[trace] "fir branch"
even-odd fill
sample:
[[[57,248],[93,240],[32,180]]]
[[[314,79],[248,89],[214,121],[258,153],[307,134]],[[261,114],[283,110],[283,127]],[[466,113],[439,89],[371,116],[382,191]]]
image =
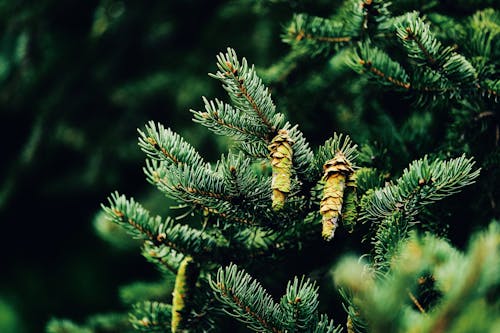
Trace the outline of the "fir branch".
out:
[[[368,190],[380,187],[382,187],[384,183],[384,177],[380,172],[373,168],[368,168],[365,167],[355,170],[356,186],[359,191],[359,193],[363,194],[367,192]]]
[[[241,113],[230,105],[216,99],[213,101],[209,101],[204,97],[205,112],[191,110],[194,115],[193,121],[199,123],[218,135],[226,136],[242,142],[249,141],[267,140],[265,133],[265,129],[261,123],[256,123],[255,118],[249,116]]]
[[[101,205],[101,206],[109,220],[122,226],[135,238],[157,242],[157,232],[158,228],[161,223],[161,217],[158,216],[154,218],[150,217],[149,212],[132,198],[129,201],[124,195],[120,195],[118,192],[114,192],[108,199],[109,206]]]
[[[167,128],[167,129],[160,123],[156,124],[151,120],[146,126],[146,133],[138,129],[139,135],[139,145],[149,158],[156,160],[163,161],[168,164],[183,165],[185,164],[192,165],[199,167],[207,167],[207,164],[194,148],[189,144],[180,136]]]
[[[312,17],[305,14],[299,14],[294,16],[286,29],[285,33],[282,38],[284,42],[290,44],[294,47],[304,47],[314,54],[325,53],[331,52],[332,50],[337,51],[340,46],[352,40],[352,36],[345,33],[343,24],[340,22],[318,17]]]
[[[475,12],[468,21],[468,25],[466,27],[466,33],[463,42],[463,47],[468,54],[469,58],[480,57],[482,61],[482,66],[483,68],[490,59],[494,61],[499,54],[498,48],[500,42],[499,38],[500,32],[500,12],[492,8],[489,8]]]
[[[234,154],[230,153],[226,156],[222,156],[216,169],[221,175],[224,181],[226,191],[230,197],[234,198],[233,202],[239,202],[259,208],[266,207],[270,192],[270,185],[268,177],[257,176],[253,169],[253,161],[242,154]]]
[[[231,311],[224,310],[230,315],[247,324],[250,329],[257,331],[274,332],[272,333],[285,332],[282,326],[286,319],[286,317],[279,305],[274,302],[272,298],[263,288],[259,283],[243,270],[238,271],[237,265],[231,265],[223,269],[219,269],[215,280],[209,277],[209,284],[216,293],[216,297],[221,303],[230,307]]]
[[[204,204],[206,206],[215,206],[221,202],[231,202],[232,197],[226,193],[223,179],[211,170],[206,168],[201,168],[197,165],[183,165],[177,166],[173,165],[169,166],[164,163],[153,160],[147,162],[144,171],[148,177],[148,181],[153,184],[168,197],[189,204],[195,202]]]
[[[255,207],[268,208],[268,192],[270,194],[269,179],[261,180],[252,176],[253,172],[247,167],[247,174],[237,179],[243,190],[252,190],[253,193],[248,192],[244,194],[232,192],[235,179],[227,178],[232,176],[217,171],[220,167],[216,166],[216,172],[208,169],[191,166],[171,166],[167,167],[164,163],[153,160],[147,160],[145,171],[148,177],[148,181],[156,185],[166,196],[193,207],[208,210],[208,212],[239,223],[252,225],[258,222],[264,224],[270,219],[262,217],[261,212],[257,211]]]
[[[206,233],[188,226],[175,223],[174,219],[168,218],[163,222],[161,216],[150,217],[149,212],[137,203],[133,199],[127,200],[126,197],[115,192],[109,199],[109,207],[102,205],[103,209],[112,221],[121,225],[127,229],[131,234],[138,238],[151,241],[154,245],[165,245],[179,252],[192,254],[194,256],[202,256],[206,255],[210,252],[225,246],[223,241],[217,240]]]
[[[129,320],[134,329],[140,332],[165,332],[170,331],[171,313],[172,309],[171,305],[158,302],[144,301],[135,304],[129,314]]]
[[[210,74],[210,76],[222,81],[224,89],[227,91],[235,107],[248,117],[256,117],[259,121],[260,125],[265,128],[259,136],[266,138],[267,144],[274,132],[284,124],[284,116],[276,112],[276,108],[271,98],[271,94],[257,75],[254,66],[249,66],[245,57],[240,63],[234,50],[228,47],[226,54],[220,53],[217,57],[217,64],[218,70],[216,74]]]
[[[459,256],[449,256],[450,261],[456,261],[447,265],[436,265],[436,271],[435,275],[437,280],[443,280],[449,273],[450,267],[461,268],[460,264],[465,262],[465,265],[458,276],[450,277],[450,288],[442,300],[435,314],[434,312],[426,331],[436,333],[443,333],[449,331],[449,328],[453,326],[453,322],[467,314],[467,304],[473,304],[472,300],[487,294],[490,289],[498,288],[500,280],[500,226],[495,222],[490,224],[489,229],[476,235],[470,245],[466,258],[462,258]]]
[[[472,184],[479,175],[479,169],[473,170],[474,163],[472,159],[468,159],[464,156],[446,161],[435,160],[431,162],[428,161],[427,157],[413,162],[408,168],[404,170],[401,178],[397,180],[395,184],[386,186],[373,192],[365,198],[362,205],[361,218],[375,222],[383,220],[387,217],[392,215],[396,211],[402,211],[405,217],[410,219],[426,205],[444,198],[457,192],[463,187]]]
[[[358,73],[366,73],[371,77],[375,79],[383,85],[395,87],[399,89],[408,90],[411,86],[408,75],[398,62],[391,59],[385,52],[378,48],[367,43],[360,44],[357,51],[352,59],[348,63],[349,66]]]
[[[407,13],[405,19],[400,20],[396,26],[396,32],[399,39],[408,52],[409,57],[415,61],[418,66],[429,66],[433,71],[437,71],[456,85],[473,87],[477,79],[477,74],[475,69],[467,59],[454,51],[452,47],[445,47],[441,44],[430,30],[430,25],[426,23],[418,16],[418,12]],[[428,70],[425,72],[430,75],[431,71]],[[443,89],[438,85],[438,89]]]
[[[169,276],[173,273],[175,274],[184,256],[182,253],[177,252],[168,246],[162,245],[155,246],[153,242],[145,242],[142,248],[142,254],[148,262],[153,263],[164,276]]]
[[[326,315],[322,314],[321,316],[320,314],[320,319],[317,325],[311,332],[316,333],[339,333],[343,332],[341,325],[339,325],[335,326],[334,321],[329,319]]]
[[[301,180],[310,180],[311,176],[311,164],[314,158],[314,154],[309,146],[309,144],[304,137],[302,132],[298,129],[298,125],[292,126],[288,123],[283,127],[288,131],[290,138],[294,141],[293,148],[293,168],[296,173]]]
[[[395,211],[393,215],[386,217],[379,225],[375,234],[372,239],[373,251],[374,254],[373,259],[373,264],[376,271],[383,274],[389,270],[391,261],[392,258],[396,257],[397,252],[406,241],[410,225],[401,212]]]
[[[318,295],[318,287],[312,282],[303,278],[299,281],[296,276],[294,280],[289,282],[287,286],[285,295],[282,298],[280,303],[285,313],[290,317],[286,320],[287,326],[287,331],[292,332],[311,332],[318,324],[318,317],[317,312],[319,304]]]
[[[421,18],[418,17],[418,12],[414,11],[403,16],[403,18],[398,21],[395,27],[396,33],[403,45],[406,49],[410,58],[414,60],[419,66],[428,65],[432,67],[439,64],[436,63],[444,56],[445,58],[448,54],[440,54],[443,48],[441,44],[434,35],[431,33],[429,24],[424,22]],[[450,49],[445,49],[446,52],[450,52]]]
[[[323,175],[323,167],[327,161],[333,159],[338,152],[341,152],[349,163],[353,164],[356,159],[358,154],[357,149],[357,145],[353,143],[349,136],[345,136],[342,134],[334,133],[332,137],[326,141],[323,145],[319,147],[315,155],[313,163],[316,176],[316,179]]]

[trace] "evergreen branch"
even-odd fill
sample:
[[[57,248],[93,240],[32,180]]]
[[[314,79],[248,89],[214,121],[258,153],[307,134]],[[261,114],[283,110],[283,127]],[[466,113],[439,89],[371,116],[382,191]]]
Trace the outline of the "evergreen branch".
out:
[[[139,135],[139,145],[149,158],[156,160],[163,161],[168,164],[181,165],[187,164],[199,167],[207,167],[207,164],[194,148],[180,136],[169,129],[164,128],[163,124],[156,124],[151,120],[146,126],[146,133],[138,129]]]
[[[446,77],[460,85],[466,85],[464,86],[473,85],[477,80],[477,73],[475,69],[469,61],[463,56],[455,52],[454,51],[444,63],[442,68],[444,73]]]
[[[346,322],[347,329],[347,333],[363,333],[367,332],[367,324],[363,318],[361,317],[359,307],[355,303],[353,299],[354,296],[352,292],[345,288],[339,288],[338,290],[340,295],[344,301],[342,305],[344,309],[347,314],[347,324]]]
[[[356,159],[358,154],[357,149],[357,145],[352,142],[349,136],[341,134],[334,133],[332,137],[326,141],[323,145],[319,147],[317,152],[316,152],[313,164],[316,176],[316,179],[324,173],[323,167],[327,161],[333,159],[338,152],[341,152],[349,163],[353,164]]]
[[[359,193],[363,194],[367,192],[368,190],[380,187],[382,187],[384,183],[384,177],[380,172],[373,168],[369,168],[363,167],[365,168],[360,168],[355,171],[356,182],[356,186],[359,191]]]
[[[338,50],[339,46],[351,41],[353,37],[346,34],[343,24],[339,22],[318,17],[312,17],[305,14],[299,14],[294,16],[286,29],[285,33],[282,38],[284,42],[290,44],[294,47],[304,47],[310,50],[313,54],[328,53],[332,50]]]
[[[309,145],[309,144],[304,137],[302,132],[298,128],[298,124],[292,127],[288,122],[283,129],[287,129],[290,137],[294,142],[293,147],[293,168],[298,175],[300,179],[310,179],[311,163],[314,159],[314,155]]]
[[[404,332],[413,331],[434,333],[439,332],[491,331],[496,324],[489,320],[475,319],[475,315],[486,311],[487,317],[494,312],[489,296],[497,288],[500,281],[500,229],[497,223],[492,223],[488,231],[481,233],[479,237],[475,237],[466,255],[460,253],[444,240],[432,235],[419,237],[415,234],[411,235],[408,241],[400,244],[396,257],[391,259],[391,270],[377,279],[366,275],[366,266],[353,259],[344,259],[335,269],[335,280],[337,284],[348,289],[351,294],[348,298],[359,309],[359,313],[366,319],[368,332]],[[414,307],[412,297],[403,297],[416,288],[419,278],[430,274],[442,294],[440,301],[429,311],[422,312],[422,307],[417,311]]]
[[[412,58],[419,66],[428,65],[432,67],[444,56],[448,56],[447,52],[450,52],[450,49],[446,49],[446,54],[440,54],[443,48],[441,44],[430,30],[430,25],[418,17],[418,12],[415,11],[407,14],[402,19],[398,21],[395,27],[397,35],[406,49],[410,58]]]
[[[397,211],[392,215],[387,217],[380,223],[372,240],[374,257],[373,255],[373,264],[376,271],[383,274],[387,272],[390,267],[391,259],[397,256],[397,252],[406,241],[410,225],[401,212]]]
[[[387,7],[390,5],[385,1],[369,0],[348,0],[343,2],[343,3],[335,15],[331,20],[338,22],[342,22],[343,28],[346,34],[357,38],[352,39],[362,39],[366,38],[368,34],[372,34],[379,30],[379,25],[391,17]]]
[[[206,233],[188,226],[177,224],[173,219],[167,218],[163,223],[160,215],[154,218],[149,216],[149,212],[137,203],[133,199],[127,200],[126,197],[115,192],[109,200],[110,207],[102,206],[107,215],[112,221],[121,225],[137,238],[148,240],[157,245],[165,245],[173,249],[178,252],[186,253],[190,253],[194,256],[201,256],[206,255],[210,252],[226,245],[215,239]]]
[[[261,180],[253,176],[253,171],[247,167],[237,179],[225,178],[233,176],[207,169],[193,166],[173,166],[167,167],[161,162],[147,159],[145,171],[148,177],[148,181],[156,185],[159,190],[169,197],[193,207],[197,207],[210,213],[242,224],[253,225],[258,221],[264,223],[267,219],[258,218],[258,212],[254,207],[268,208],[268,195],[270,191],[269,179]],[[239,193],[234,192],[234,181],[238,181],[242,191],[251,190],[254,192]],[[222,168],[217,165],[216,170]],[[230,174],[231,165],[228,169]]]
[[[318,295],[318,287],[312,282],[303,278],[299,281],[296,276],[294,280],[289,282],[287,286],[285,295],[282,298],[280,304],[285,313],[289,317],[286,321],[287,325],[287,331],[292,332],[311,332],[318,324],[318,317],[317,312],[319,304]]]
[[[482,95],[485,95],[489,97],[493,97],[497,102],[500,95],[500,79],[495,79],[497,80],[484,80],[481,85],[478,84],[477,86]]]
[[[226,191],[230,197],[234,198],[234,202],[244,203],[253,207],[266,207],[270,192],[270,185],[268,177],[260,177],[256,175],[252,167],[252,160],[240,154],[234,154],[230,153],[226,156],[222,156],[220,163],[216,168],[222,176],[225,186]]]
[[[226,136],[242,142],[249,141],[267,140],[265,134],[265,128],[260,124],[255,122],[255,119],[239,112],[230,105],[216,99],[215,101],[209,101],[205,98],[203,98],[206,112],[190,110],[194,115],[194,122],[199,123],[218,135]]]
[[[249,66],[245,57],[240,63],[234,50],[228,47],[226,54],[220,53],[217,57],[218,62],[217,66],[219,70],[216,74],[210,74],[210,76],[222,81],[224,89],[227,91],[235,107],[240,110],[243,114],[250,118],[255,117],[259,120],[261,126],[266,129],[258,136],[266,138],[267,144],[270,138],[277,129],[282,127],[284,120],[284,116],[277,112],[269,90],[263,84],[261,79],[257,75],[254,66]]]
[[[219,269],[215,280],[209,277],[209,284],[216,294],[216,298],[222,303],[230,307],[231,311],[224,310],[230,315],[247,324],[249,328],[255,331],[261,331],[278,333],[279,332],[285,332],[282,326],[286,319],[285,315],[279,305],[274,302],[272,298],[259,283],[243,270],[238,271],[237,266],[232,264],[224,269]]]
[[[320,314],[320,319],[317,325],[311,332],[316,333],[339,333],[343,332],[341,325],[337,325],[336,327],[333,320],[329,320],[327,316],[323,314],[321,316]]]
[[[256,159],[267,159],[269,156],[269,152],[267,148],[268,145],[264,142],[258,142],[254,143],[254,142],[250,143],[246,142],[241,142],[238,147],[241,151],[242,151],[247,155]]]
[[[410,89],[409,77],[399,63],[394,61],[383,51],[376,47],[372,46],[369,43],[359,44],[358,49],[354,56],[348,64],[352,69],[359,73],[366,73],[371,77],[375,79],[382,84],[388,86],[394,86],[406,90]]]
[[[161,273],[165,276],[169,276],[173,273],[176,273],[181,262],[184,257],[182,253],[177,252],[168,246],[162,245],[155,246],[153,242],[145,242],[141,252],[147,261],[154,264]]]
[[[413,72],[412,79],[413,85],[411,86],[411,90],[416,93],[417,101],[419,104],[423,104],[431,100],[460,97],[460,91],[457,85],[440,72],[427,67],[422,67],[417,69]]]
[[[147,159],[144,171],[148,177],[148,181],[154,185],[167,196],[178,201],[189,204],[196,203],[204,203],[205,206],[213,206],[223,202],[230,202],[233,198],[227,194],[222,178],[207,168],[201,168],[197,165],[183,165],[177,166],[173,165],[169,166],[164,163],[153,160],[149,161]]]
[[[431,31],[429,24],[424,22],[418,15],[418,12],[407,13],[406,18],[399,21],[396,27],[396,33],[411,58],[420,66],[427,66],[443,75],[456,84],[473,86],[473,84],[477,79],[477,74],[475,69],[467,59],[454,51],[452,47],[443,47]]]
[[[383,220],[387,217],[391,216],[395,211],[402,211],[405,217],[410,219],[426,205],[458,192],[463,187],[472,184],[479,175],[479,169],[473,171],[474,162],[464,156],[446,161],[435,160],[429,163],[427,157],[413,162],[407,169],[405,169],[401,178],[397,180],[395,184],[386,186],[371,193],[363,199],[361,218],[375,222]]]
[[[217,257],[217,252],[227,248],[227,241],[222,238],[215,238],[208,233],[201,230],[195,229],[187,225],[182,225],[177,223],[172,219],[168,219],[159,226],[157,239],[160,243],[169,247],[177,252],[180,252],[184,254],[190,254],[196,258],[200,257],[205,258]]]
[[[485,67],[486,63],[491,58],[498,57],[498,47],[500,42],[498,36],[500,33],[500,12],[491,8],[477,11],[468,21],[468,24],[466,28],[466,34],[463,47],[468,54],[469,58],[473,58],[480,57],[482,65],[481,67]]]
[[[170,331],[171,313],[172,305],[158,302],[143,301],[135,304],[129,314],[129,320],[134,329],[140,332],[163,332]]]
[[[154,218],[150,217],[149,212],[132,198],[129,200],[123,195],[121,195],[117,192],[113,192],[108,200],[110,206],[101,205],[108,219],[122,226],[135,238],[157,242],[157,231],[161,223],[161,217],[157,216]]]
[[[427,332],[440,333],[448,332],[453,323],[457,321],[457,317],[462,318],[469,314],[467,304],[474,304],[473,300],[479,298],[493,289],[498,288],[500,280],[500,229],[499,224],[494,222],[490,224],[489,229],[476,235],[471,243],[466,257],[456,256],[450,256],[451,262],[447,265],[437,265],[435,275],[437,280],[444,284],[448,281],[450,288],[442,300],[436,313],[430,318],[430,322],[427,326]],[[466,267],[462,267],[460,274],[452,277],[448,277],[450,267],[455,267],[460,269],[464,262]],[[475,325],[470,325],[471,329]]]

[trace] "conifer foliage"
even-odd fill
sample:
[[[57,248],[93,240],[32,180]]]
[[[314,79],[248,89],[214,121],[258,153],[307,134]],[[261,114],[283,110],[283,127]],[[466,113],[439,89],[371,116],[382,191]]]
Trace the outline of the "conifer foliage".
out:
[[[374,146],[355,144],[347,135],[335,133],[322,145],[313,149],[299,128],[278,111],[270,92],[251,65],[231,48],[217,56],[217,72],[209,75],[221,82],[230,102],[203,97],[205,110],[193,112],[193,120],[214,133],[231,138],[232,148],[215,163],[209,163],[183,138],[164,125],[151,122],[139,131],[139,145],[147,157],[144,172],[148,181],[166,196],[176,201],[182,209],[178,216],[166,217],[154,216],[132,198],[114,192],[103,208],[108,219],[122,226],[134,237],[143,241],[143,255],[158,268],[173,289],[173,301],[141,300],[131,307],[128,329],[144,332],[189,332],[216,331],[222,320],[232,316],[256,332],[436,332],[493,331],[498,328],[498,301],[500,233],[498,223],[492,222],[488,230],[477,235],[466,252],[457,251],[444,239],[432,234],[420,235],[414,229],[426,221],[422,216],[427,207],[460,191],[477,180],[481,171],[471,155],[435,154],[422,156],[394,175],[386,175],[367,157]],[[416,12],[393,16],[387,3],[379,1],[353,1],[347,0],[332,19],[319,18],[301,14],[295,16],[287,29],[285,41],[314,55],[338,51],[342,47],[353,47],[351,68],[370,76],[385,86],[416,95],[419,103],[432,103],[441,98],[481,97],[483,103],[497,103],[498,83],[491,58],[495,52],[497,28],[494,10],[479,11],[467,21],[467,33],[483,39],[487,45],[472,45],[463,55],[441,43],[427,21]],[[346,257],[335,268],[334,279],[344,300],[345,313],[324,314],[319,311],[320,297],[317,284],[307,277],[296,277],[290,280],[280,300],[275,300],[260,282],[247,272],[257,260],[276,260],[290,251],[323,239],[335,244],[335,232],[338,228],[360,233],[371,245],[362,262],[355,258]],[[393,34],[409,59],[404,65],[392,59],[381,41]],[[80,332],[77,326],[64,321],[51,321],[48,332]],[[80,331],[98,332],[93,327],[84,327]],[[480,34],[476,27],[491,29]],[[468,321],[472,313],[477,315],[474,321]]]

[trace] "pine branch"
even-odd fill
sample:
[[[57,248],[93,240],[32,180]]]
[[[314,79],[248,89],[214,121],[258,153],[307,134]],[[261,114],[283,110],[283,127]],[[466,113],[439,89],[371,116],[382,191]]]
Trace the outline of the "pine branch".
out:
[[[115,192],[109,199],[109,206],[101,206],[112,221],[121,225],[125,228],[134,236],[141,239],[148,240],[157,245],[165,245],[179,252],[191,254],[194,256],[204,256],[215,250],[225,247],[224,242],[213,238],[206,233],[192,228],[186,225],[177,224],[173,219],[167,218],[164,222],[160,216],[150,217],[149,212],[132,199],[127,200],[126,197]]]
[[[228,93],[234,106],[243,114],[249,118],[254,118],[259,120],[259,124],[265,129],[260,133],[259,137],[265,137],[268,144],[274,132],[283,127],[284,121],[284,116],[277,112],[269,91],[263,84],[261,79],[257,75],[254,66],[249,66],[245,57],[240,63],[234,50],[229,48],[226,54],[220,53],[217,57],[217,64],[218,70],[216,74],[210,74],[210,76],[219,80],[223,83],[223,87]]]
[[[391,259],[397,256],[397,252],[407,240],[410,225],[401,212],[397,211],[392,215],[387,217],[380,223],[374,236],[372,239],[373,251],[374,254],[373,259],[373,265],[377,272],[384,274],[390,269]]]
[[[230,105],[216,99],[213,101],[209,101],[204,97],[205,112],[190,110],[194,113],[193,121],[199,123],[218,135],[226,136],[234,139],[240,142],[252,142],[261,140],[266,141],[266,129],[262,123],[256,122],[256,119],[246,114],[242,114],[241,112]]]
[[[474,90],[478,75],[475,69],[467,59],[454,51],[452,47],[444,47],[431,31],[429,24],[424,22],[423,19],[418,16],[418,12],[407,13],[404,19],[399,20],[396,26],[396,32],[399,39],[407,51],[410,58],[419,66],[426,66],[430,67],[423,72],[424,84],[418,84],[419,80],[415,80],[414,86],[419,86],[416,89],[427,91],[432,90],[447,91],[442,86],[450,86],[445,79],[452,81],[454,86],[462,87]],[[433,78],[425,78],[430,75]]]
[[[315,155],[314,161],[313,163],[316,176],[315,178],[317,179],[322,176],[324,171],[323,168],[326,162],[334,158],[337,153],[340,152],[345,156],[346,160],[353,164],[356,159],[358,154],[357,149],[357,145],[353,143],[349,136],[345,136],[342,134],[334,133],[332,137],[326,141],[323,145],[319,147]]]
[[[299,14],[294,16],[286,29],[285,33],[282,38],[284,42],[290,44],[295,48],[299,47],[304,48],[314,55],[324,53],[328,53],[338,50],[340,46],[352,41],[353,37],[345,31],[342,22],[340,22],[318,17],[312,17],[305,14]]]
[[[148,181],[153,184],[168,197],[193,207],[208,211],[210,213],[238,223],[250,225],[261,223],[265,224],[267,219],[261,220],[255,210],[255,206],[268,207],[268,197],[263,195],[271,190],[263,187],[269,182],[266,180],[258,185],[252,182],[252,176],[248,175],[244,180],[250,183],[240,184],[240,186],[246,186],[256,189],[254,195],[247,193],[244,197],[227,189],[226,184],[233,186],[231,179],[226,179],[220,174],[209,169],[201,168],[194,166],[165,166],[165,164],[154,160],[147,160],[144,171],[148,177]]]
[[[281,299],[280,304],[276,304],[271,297],[258,282],[243,270],[238,270],[236,265],[231,264],[225,268],[220,268],[217,273],[217,277],[213,281],[209,276],[209,284],[216,293],[216,297],[220,302],[229,307],[232,311],[224,310],[230,315],[247,324],[250,329],[261,332],[316,332],[341,333],[341,326],[335,327],[333,322],[323,315],[319,316],[317,310],[319,303],[316,285],[309,280],[301,279],[300,281],[296,278],[288,283],[286,293]]]
[[[206,167],[207,164],[194,148],[181,137],[167,128],[167,129],[161,124],[156,124],[151,120],[146,127],[146,133],[138,129],[139,135],[139,145],[149,158],[156,160],[165,162],[168,165],[183,165],[185,164],[200,167]]]
[[[428,161],[427,157],[413,162],[407,169],[405,169],[401,178],[397,180],[395,184],[386,186],[375,191],[363,199],[361,217],[363,220],[367,220],[375,222],[381,221],[390,216],[397,211],[403,212],[404,216],[410,221],[424,206],[458,192],[463,187],[472,184],[479,175],[479,169],[473,170],[474,162],[462,156],[457,158],[446,161],[435,160],[431,162]]]
[[[411,86],[408,75],[398,62],[391,59],[385,52],[378,48],[367,43],[360,43],[354,57],[347,63],[352,69],[359,73],[365,73],[383,85],[394,87],[401,90],[408,90]]]
[[[143,301],[145,302],[136,303],[129,314],[129,318],[130,322],[135,329],[140,332],[169,332],[171,325],[171,305],[158,302]]]
[[[280,304],[284,311],[289,317],[286,321],[287,325],[287,331],[292,332],[311,332],[318,324],[318,317],[317,312],[319,304],[318,295],[318,287],[312,282],[303,278],[299,281],[295,276],[294,281],[290,281],[287,286],[285,295],[282,298]]]
[[[210,285],[216,293],[216,298],[223,304],[228,306],[232,311],[224,310],[230,315],[247,324],[249,328],[255,331],[259,331],[272,332],[276,333],[285,331],[282,325],[285,321],[286,317],[279,305],[275,303],[270,295],[265,291],[261,285],[243,270],[238,271],[237,265],[231,265],[223,269],[219,269],[215,280],[209,279]]]
[[[162,245],[155,246],[153,242],[145,242],[142,250],[142,254],[148,262],[154,264],[161,273],[165,276],[170,276],[173,272],[175,275],[181,262],[184,257],[182,253],[177,252],[168,246]]]
[[[418,12],[414,11],[415,12],[408,13],[401,19],[397,23],[395,27],[397,36],[400,40],[407,51],[410,58],[413,59],[418,66],[422,66],[427,65],[433,67],[441,65],[445,57],[449,56],[450,48],[443,48],[441,44],[430,30],[430,25],[418,17]]]
[[[296,173],[301,180],[311,180],[311,164],[314,158],[314,154],[309,146],[309,144],[304,137],[302,132],[298,129],[298,125],[292,126],[288,123],[284,127],[284,129],[288,130],[290,138],[293,140],[293,168]]]
[[[117,192],[113,192],[108,200],[109,206],[101,205],[108,219],[122,226],[135,238],[145,240],[149,240],[153,242],[158,242],[157,238],[158,234],[157,231],[162,221],[161,217],[158,216],[155,218],[150,217],[149,212],[132,198],[129,200],[123,195],[121,195]]]
[[[384,275],[375,276],[367,274],[366,267],[355,259],[344,259],[335,269],[335,282],[350,293],[347,297],[358,309],[361,316],[366,319],[369,332],[408,332],[409,330],[421,332],[439,332],[490,331],[497,324],[493,321],[483,319],[495,317],[495,310],[489,295],[497,288],[500,278],[499,270],[500,264],[500,229],[497,223],[493,222],[487,231],[474,238],[466,255],[461,254],[444,240],[431,235],[419,237],[414,234],[395,251],[399,254],[391,260],[391,270]],[[435,280],[435,285],[442,294],[440,301],[428,312],[414,307],[412,296],[421,276],[430,276]],[[480,318],[474,319],[476,314]]]
[[[256,207],[262,208],[267,206],[270,190],[269,178],[256,175],[253,169],[253,162],[250,158],[243,156],[243,154],[236,154],[230,153],[226,156],[222,156],[218,164],[215,168],[221,175],[224,181],[225,189],[229,196],[233,198],[235,202],[241,202]]]
[[[317,326],[316,326],[312,332],[315,333],[340,333],[344,331],[340,325],[335,326],[334,322],[333,320],[329,320],[327,316],[322,314],[319,321]]]

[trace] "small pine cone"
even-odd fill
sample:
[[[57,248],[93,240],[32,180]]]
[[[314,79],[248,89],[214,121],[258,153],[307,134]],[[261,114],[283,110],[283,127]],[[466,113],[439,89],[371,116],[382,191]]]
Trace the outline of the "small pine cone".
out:
[[[348,177],[346,184],[344,205],[342,212],[342,223],[345,228],[351,233],[354,231],[354,227],[356,223],[357,215],[357,200],[356,187],[355,172]]]
[[[272,206],[275,211],[281,210],[283,208],[287,196],[290,191],[291,183],[292,158],[293,154],[292,146],[293,142],[290,138],[286,129],[280,129],[276,137],[274,137],[269,146],[272,171]]]
[[[187,315],[191,310],[191,299],[199,273],[199,267],[189,255],[182,260],[178,269],[173,292],[171,326],[172,332],[176,332],[181,331],[186,328]]]
[[[335,230],[338,226],[338,219],[342,211],[342,207],[345,187],[352,184],[351,176],[354,171],[351,165],[342,152],[337,152],[333,159],[326,162],[324,166],[324,175],[323,179],[325,183],[323,190],[323,196],[320,205],[320,212],[322,216],[322,224],[323,226],[322,235],[325,240],[329,241],[333,239]]]

